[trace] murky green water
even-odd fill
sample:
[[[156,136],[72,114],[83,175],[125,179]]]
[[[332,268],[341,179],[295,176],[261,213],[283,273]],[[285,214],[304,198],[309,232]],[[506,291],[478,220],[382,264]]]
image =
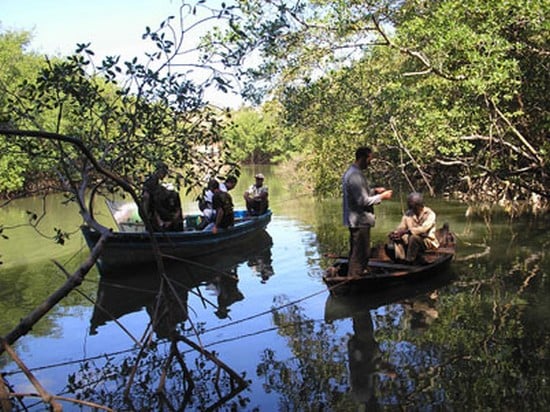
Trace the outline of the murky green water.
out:
[[[148,268],[132,269],[124,279],[101,278],[96,269],[88,275],[84,284],[47,315],[13,349],[50,394],[81,398],[120,410],[218,409],[238,410],[394,410],[547,410],[550,403],[548,364],[550,305],[549,218],[527,219],[511,222],[505,217],[465,218],[466,206],[441,200],[431,202],[440,223],[448,222],[459,238],[459,252],[451,271],[417,283],[350,299],[331,298],[321,280],[322,271],[331,263],[322,254],[347,251],[347,231],[341,224],[341,200],[315,200],[289,192],[290,181],[267,170],[260,170],[266,174],[274,217],[266,232],[245,249],[183,265],[170,265],[168,269],[177,300],[157,299],[159,283]],[[57,228],[73,234],[64,246],[56,245],[27,228],[3,231],[10,239],[0,241],[0,335],[4,335],[66,280],[52,259],[73,271],[88,252],[78,230],[79,218],[72,209],[61,205],[56,197],[43,206],[40,199],[29,199],[0,210],[0,223],[6,227],[20,225],[28,218],[26,210],[51,212],[39,227],[48,236]],[[379,206],[372,241],[380,241],[399,222],[405,195]],[[0,370],[15,393],[37,392],[13,361],[4,353],[0,358]],[[248,170],[232,194],[237,207],[243,207],[242,193],[254,174]],[[173,347],[168,343],[175,324],[181,339]],[[30,410],[45,410],[40,401],[26,398]],[[148,326],[155,313],[165,314],[162,322]],[[78,410],[74,404],[63,403],[65,410]],[[139,350],[145,336],[152,344]],[[228,281],[228,275],[238,275],[238,283]],[[194,211],[196,206],[189,202],[184,209]],[[87,297],[102,305],[95,308]]]

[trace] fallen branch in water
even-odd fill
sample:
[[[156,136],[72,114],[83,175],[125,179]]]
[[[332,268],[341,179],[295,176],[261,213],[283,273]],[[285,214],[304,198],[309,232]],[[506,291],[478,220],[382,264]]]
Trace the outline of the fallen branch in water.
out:
[[[9,333],[4,337],[0,337],[0,355],[6,352],[14,361],[25,374],[29,380],[37,390],[40,396],[45,403],[50,405],[53,411],[61,411],[63,407],[54,400],[59,398],[48,393],[44,390],[38,381],[13,350],[11,347],[19,338],[27,334],[38,321],[44,316],[58,303],[83,282],[84,277],[90,270],[96,262],[102,250],[104,242],[109,237],[109,232],[105,231],[101,236],[99,240],[92,250],[90,255],[59,289],[52,294],[40,305],[25,318]],[[8,392],[9,397],[38,396],[35,394],[31,394],[25,395]],[[7,389],[3,383],[0,389],[2,393]],[[2,402],[2,410],[11,410],[4,407],[4,402]],[[92,405],[96,408],[107,409],[96,405]],[[68,399],[76,403],[77,400]]]
[[[2,343],[2,351],[5,351],[19,367],[38,392],[39,396],[45,404],[49,404],[54,412],[61,412],[62,408],[60,404],[55,401],[55,397],[49,394],[42,386],[32,373],[26,366],[7,342],[2,338],[0,338],[0,342]]]
[[[454,259],[457,261],[465,261],[477,259],[486,256],[490,254],[490,250],[491,250],[489,246],[486,246],[484,251],[476,253],[471,254],[466,256],[462,256]]]
[[[95,264],[102,250],[104,243],[111,232],[104,232],[97,243],[92,250],[90,255],[59,289],[52,294],[40,305],[26,317],[22,319],[18,325],[10,332],[2,338],[10,345],[14,343],[22,336],[26,335],[39,320],[44,316],[58,303],[83,282],[85,276]],[[3,353],[4,349],[0,347],[0,355]]]

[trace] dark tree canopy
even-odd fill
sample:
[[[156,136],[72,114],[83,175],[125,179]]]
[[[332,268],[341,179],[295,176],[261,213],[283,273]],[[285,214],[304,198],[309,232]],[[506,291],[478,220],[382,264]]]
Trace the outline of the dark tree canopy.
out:
[[[402,180],[408,185],[434,193],[451,193],[475,201],[499,201],[512,213],[518,212],[514,200],[527,200],[534,209],[549,202],[549,144],[548,70],[549,60],[547,18],[549,5],[545,1],[487,2],[478,0],[430,2],[416,1],[278,1],[247,1],[224,38],[232,41],[233,48],[221,55],[238,65],[253,51],[255,66],[240,66],[249,80],[251,96],[268,88],[271,98],[281,100],[285,107],[284,118],[301,138],[311,154],[305,168],[318,171],[313,177],[315,186],[320,193],[332,193],[338,186],[338,173],[350,159],[354,147],[365,143],[375,147],[383,159],[377,166],[394,184]]]

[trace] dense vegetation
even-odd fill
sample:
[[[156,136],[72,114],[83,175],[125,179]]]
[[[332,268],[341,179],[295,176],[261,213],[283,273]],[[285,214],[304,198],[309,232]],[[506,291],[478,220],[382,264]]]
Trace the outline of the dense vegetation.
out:
[[[395,185],[399,180],[432,193],[454,193],[472,200],[500,201],[512,213],[515,200],[529,200],[535,208],[549,201],[549,143],[547,133],[550,119],[547,98],[549,82],[548,17],[550,5],[543,1],[449,1],[440,2],[406,1],[373,2],[369,1],[311,1],[307,2],[269,1],[269,12],[264,2],[249,2],[245,17],[235,29],[239,42],[248,41],[251,48],[261,48],[264,58],[262,67],[252,73],[252,80],[268,80],[275,85],[273,96],[284,104],[284,121],[302,140],[302,152],[311,154],[303,166],[313,172],[315,186],[320,193],[336,193],[340,174],[357,144],[368,144],[377,148],[382,160],[377,166],[384,179]]]
[[[372,172],[380,184],[462,197],[474,201],[500,202],[511,214],[520,213],[522,202],[535,211],[547,206],[550,198],[548,77],[550,56],[548,48],[550,3],[543,0],[445,0],[441,1],[411,0],[237,0],[223,4],[198,21],[226,22],[202,40],[199,61],[190,61],[184,40],[195,25],[170,17],[156,29],[146,28],[144,36],[157,50],[123,63],[116,55],[98,62],[88,44],[77,44],[74,55],[43,58],[27,50],[30,33],[0,31],[0,192],[8,197],[52,190],[64,192],[69,200],[76,201],[86,222],[95,225],[89,195],[125,192],[137,200],[139,187],[159,159],[172,166],[174,182],[188,190],[201,187],[206,176],[238,173],[238,163],[291,161],[318,194],[337,195],[340,177],[358,145],[370,145],[380,153]],[[0,353],[31,329],[43,314],[79,285],[93,263],[88,261],[44,304],[1,339]],[[471,376],[495,377],[491,368],[503,359],[516,377],[520,374],[510,358],[495,358],[474,352],[479,364],[468,363],[459,380],[466,383],[459,393],[478,393],[478,383]],[[208,86],[228,91],[237,89],[236,78],[245,98],[259,106],[230,113],[216,108],[203,97]],[[504,339],[517,315],[510,310],[493,323],[505,326],[488,337]],[[173,309],[179,302],[165,284],[161,294]],[[448,341],[436,332],[429,339],[418,339],[419,346]],[[202,82],[193,81],[192,71],[200,69],[207,73]],[[530,349],[521,343],[522,335],[509,335],[520,343],[509,351]],[[277,360],[266,352],[266,365]],[[198,9],[180,7],[194,16]],[[434,374],[419,370],[429,381]],[[458,343],[481,341],[467,337]],[[502,373],[498,388],[506,388]],[[285,373],[284,363],[274,363]],[[191,2],[205,7],[205,0]],[[535,363],[540,359],[534,356],[527,361]],[[258,368],[267,378],[270,371]],[[231,78],[223,70],[233,70]]]
[[[179,172],[184,184],[194,184],[200,172],[217,171],[221,165],[200,147],[216,146],[224,151],[219,135],[222,113],[214,111],[202,101],[203,90],[183,75],[172,71],[169,66],[171,61],[159,61],[165,53],[177,54],[171,42],[158,40],[159,53],[149,57],[149,62],[141,63],[136,59],[120,64],[118,57],[108,57],[97,66],[93,59],[93,52],[84,44],[79,44],[74,55],[63,58],[44,59],[23,52],[28,40],[26,33],[8,33],[0,37],[1,43],[18,52],[7,56],[8,73],[0,84],[5,97],[0,114],[4,137],[0,189],[4,192],[22,189],[25,183],[54,184],[53,189],[63,191],[83,180],[90,179],[87,185],[94,186],[101,178],[93,175],[103,168],[120,176],[130,185],[137,187],[158,160],[163,160]],[[113,190],[113,181],[104,183]],[[156,39],[157,35],[150,33],[151,38]],[[19,54],[19,59],[9,58]],[[40,190],[48,189],[41,185]]]
[[[153,158],[164,157],[178,168],[194,163],[198,153],[187,150],[199,144],[227,144],[235,161],[258,163],[297,159],[319,194],[337,194],[340,175],[358,144],[373,145],[381,156],[374,169],[386,185],[412,187],[435,194],[453,194],[475,201],[499,202],[514,214],[519,201],[526,200],[535,211],[549,202],[549,143],[546,135],[550,122],[548,106],[548,3],[541,0],[513,2],[468,0],[435,2],[417,1],[250,1],[222,4],[227,31],[217,30],[203,40],[203,66],[216,59],[248,81],[242,89],[245,98],[264,103],[256,109],[246,108],[233,113],[233,122],[224,127],[202,99],[202,85],[194,85],[171,60],[161,64],[159,58],[177,54],[176,41],[168,41],[161,30],[145,34],[158,45],[160,53],[143,66],[135,60],[121,65],[115,57],[99,65],[89,76],[93,53],[81,44],[76,55],[62,60],[45,62],[25,50],[28,33],[3,33],[2,38],[2,99],[1,123],[20,128],[31,127],[73,135],[87,134],[86,144],[102,157],[104,148],[117,142],[110,167],[135,182]],[[29,176],[51,176],[57,148],[20,145],[17,140],[5,139],[0,164],[0,191],[18,190]],[[230,91],[232,84],[217,72],[208,81]],[[145,140],[158,142],[154,149],[141,143]],[[155,100],[155,104],[143,108],[140,103]],[[37,162],[37,152],[48,153]],[[189,185],[196,176],[187,176]]]

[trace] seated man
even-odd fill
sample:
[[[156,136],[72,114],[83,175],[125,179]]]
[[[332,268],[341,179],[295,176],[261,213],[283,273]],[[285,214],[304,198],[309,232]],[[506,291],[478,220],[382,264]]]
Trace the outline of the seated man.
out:
[[[168,174],[169,170],[167,165],[162,162],[158,162],[154,173],[144,182],[142,191],[140,216],[144,222],[149,223],[154,231],[172,231],[183,230],[183,220],[181,207],[181,203],[178,192],[166,188],[161,182]]]
[[[395,230],[389,234],[390,242],[386,250],[387,254],[393,259],[409,264],[413,264],[417,263],[421,264],[425,263],[421,253],[428,249],[435,249],[439,247],[439,243],[436,237],[436,215],[434,211],[428,207],[424,206],[423,197],[420,193],[412,192],[407,199],[408,209],[402,218],[401,222]]]
[[[213,233],[217,233],[218,229],[222,228],[227,228],[234,225],[234,210],[233,203],[230,193],[219,190],[219,183],[215,179],[213,184],[212,182],[213,194],[212,202],[215,213],[214,222],[210,223],[204,230],[212,230]]]
[[[255,177],[256,181],[255,184],[251,185],[247,191],[245,191],[244,196],[248,213],[252,215],[260,215],[266,212],[268,208],[268,187],[263,185],[264,179],[264,174],[258,173]]]
[[[183,231],[183,217],[180,197],[178,192],[164,187],[161,187],[158,194],[155,199],[155,205],[154,207],[158,222],[162,231]]]
[[[224,182],[220,184],[220,190],[223,191],[227,192],[231,190],[236,186],[238,181],[236,177],[232,175],[228,175],[230,176],[227,176]]]
[[[223,184],[215,179],[210,179],[207,186],[204,190],[202,195],[198,199],[198,205],[203,215],[202,221],[198,228],[202,230],[206,226],[210,223],[215,221],[216,210],[213,206],[213,199],[215,187],[219,187],[219,190],[223,192],[227,192],[233,189],[236,185],[238,181],[235,176],[228,176]]]
[[[214,191],[215,187],[219,187],[219,183],[214,179],[210,179],[205,190],[204,190],[203,194],[199,199],[199,208],[203,214],[204,220],[207,223],[214,221],[215,211],[213,208],[213,199]]]

